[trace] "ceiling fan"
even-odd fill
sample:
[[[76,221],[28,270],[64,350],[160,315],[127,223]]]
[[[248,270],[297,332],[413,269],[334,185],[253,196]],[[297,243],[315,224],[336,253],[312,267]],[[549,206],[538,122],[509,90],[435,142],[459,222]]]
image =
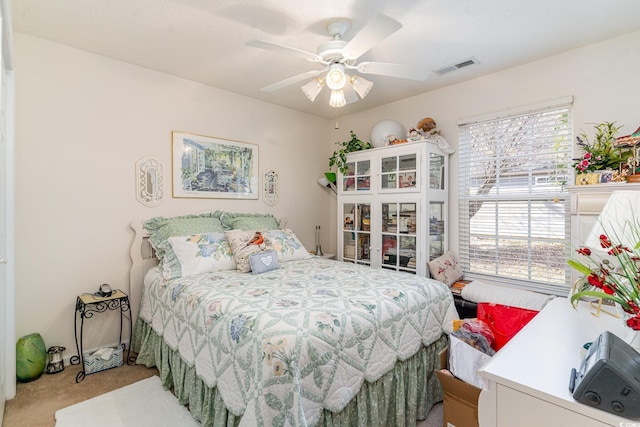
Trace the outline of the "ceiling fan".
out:
[[[311,81],[300,87],[312,103],[325,85],[332,91],[329,103],[332,107],[341,107],[367,95],[373,83],[356,74],[348,75],[348,71],[366,74],[386,76],[423,81],[428,75],[428,70],[424,67],[382,62],[358,62],[358,58],[374,47],[378,43],[402,28],[402,24],[389,16],[380,13],[348,42],[341,39],[350,27],[350,20],[343,18],[332,19],[327,25],[327,30],[332,39],[318,46],[315,53],[263,40],[250,40],[246,45],[287,54],[292,54],[322,66],[322,68],[305,72],[285,79],[262,88],[262,92],[272,92],[313,77]]]

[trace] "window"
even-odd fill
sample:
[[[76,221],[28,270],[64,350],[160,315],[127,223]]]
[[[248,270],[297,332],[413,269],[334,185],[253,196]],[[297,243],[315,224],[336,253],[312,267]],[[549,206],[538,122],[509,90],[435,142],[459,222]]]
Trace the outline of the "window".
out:
[[[533,108],[529,111],[459,123],[459,252],[461,265],[470,276],[524,288],[565,296],[569,289],[569,270],[566,265],[570,250],[570,230],[569,195],[565,187],[571,176],[570,167],[572,152],[572,123],[571,100],[565,99],[548,106]]]

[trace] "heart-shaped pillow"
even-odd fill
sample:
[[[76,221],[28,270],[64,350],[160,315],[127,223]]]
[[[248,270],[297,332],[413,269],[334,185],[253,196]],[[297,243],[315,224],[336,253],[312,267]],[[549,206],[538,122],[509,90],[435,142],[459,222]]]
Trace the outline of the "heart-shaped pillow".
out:
[[[279,263],[278,256],[275,250],[270,250],[249,255],[249,262],[252,274],[258,274],[277,269],[279,268]]]

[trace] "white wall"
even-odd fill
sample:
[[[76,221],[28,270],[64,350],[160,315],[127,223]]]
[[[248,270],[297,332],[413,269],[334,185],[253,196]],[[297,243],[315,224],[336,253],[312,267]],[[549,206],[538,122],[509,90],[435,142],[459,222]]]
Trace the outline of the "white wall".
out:
[[[532,105],[572,95],[574,96],[574,134],[578,134],[585,130],[589,136],[593,129],[590,123],[615,122],[623,127],[620,131],[620,136],[632,133],[640,126],[638,99],[640,95],[640,79],[638,75],[640,68],[640,31],[629,35],[579,49],[476,79],[342,118],[341,123],[341,138],[346,138],[351,129],[363,138],[369,138],[371,128],[381,119],[394,119],[408,128],[415,127],[423,117],[433,117],[441,129],[441,133],[451,145],[457,148],[458,142],[457,120],[523,106]],[[457,173],[458,154],[451,155],[450,188],[449,242],[452,248],[457,248]],[[436,74],[429,77],[437,80]]]
[[[288,218],[288,226],[294,230],[309,250],[314,248],[315,225],[321,225],[328,235],[328,202],[332,196],[315,182],[327,166],[327,120],[301,113],[22,34],[15,34],[17,108],[16,161],[16,259],[16,321],[18,337],[33,332],[41,333],[47,345],[67,346],[66,357],[75,352],[73,319],[76,294],[96,291],[99,284],[108,283],[115,288],[128,289],[129,245],[133,235],[129,227],[130,220],[219,209],[246,212],[268,212]],[[280,202],[271,209],[260,200],[176,199],[171,197],[171,130],[231,139],[259,145],[259,171],[276,170],[280,179]],[[135,195],[135,162],[143,156],[154,156],[164,164],[165,202],[158,207],[148,208],[137,202]],[[116,317],[112,314],[86,321],[85,349],[118,339],[113,333]]]
[[[637,105],[640,83],[636,76],[640,65],[640,32],[417,96],[339,119],[340,130],[333,129],[335,123],[173,77],[20,34],[15,37],[17,80],[17,255],[17,336],[36,331],[42,333],[48,345],[73,346],[73,315],[75,295],[92,290],[105,281],[117,287],[127,287],[129,231],[128,222],[132,219],[220,208],[241,211],[271,212],[285,217],[306,245],[312,248],[314,224],[322,225],[324,252],[335,251],[335,198],[314,182],[327,167],[327,157],[335,148],[334,142],[347,140],[351,129],[366,141],[374,124],[383,119],[394,119],[411,128],[423,117],[435,117],[444,137],[457,148],[457,120],[573,95],[575,132],[591,130],[590,122],[616,121],[624,135],[633,132],[640,124]],[[168,198],[160,207],[147,208],[136,201],[134,190],[134,164],[140,157],[151,155],[165,163],[165,190],[170,191],[171,130],[178,130],[260,144],[260,171],[272,168],[281,175],[281,201],[275,208],[268,208],[260,201],[194,200]],[[457,247],[457,154],[452,154],[451,182],[450,243]],[[107,332],[93,330],[94,342],[108,342]]]

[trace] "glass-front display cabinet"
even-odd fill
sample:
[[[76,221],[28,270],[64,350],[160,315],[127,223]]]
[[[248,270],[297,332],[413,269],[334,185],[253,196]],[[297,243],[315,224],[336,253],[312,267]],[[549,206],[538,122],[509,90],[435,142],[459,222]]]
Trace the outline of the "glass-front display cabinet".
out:
[[[382,190],[397,189],[411,189],[419,188],[418,182],[417,159],[418,155],[415,151],[414,153],[386,156],[381,159],[380,166],[380,187]]]
[[[358,192],[370,190],[371,180],[371,160],[365,159],[365,160],[349,162],[346,164],[347,172],[342,177],[342,191],[347,192]]]
[[[444,254],[445,252],[445,242],[446,244],[445,235],[445,202],[429,202],[429,227],[428,234],[429,238],[428,243],[429,260],[432,260]]]
[[[381,258],[381,267],[407,271],[412,273],[416,273],[417,259],[417,203],[382,203],[381,208],[381,218],[382,230],[381,237],[382,241]]]
[[[445,155],[433,152],[429,152],[429,164],[428,168],[429,178],[429,189],[436,190],[443,190],[445,187],[445,174],[446,170],[445,165]]]
[[[370,253],[371,249],[371,205],[367,203],[347,203],[343,205],[343,249],[342,247],[343,260],[353,262],[370,265],[371,261],[371,257]]]
[[[428,261],[446,252],[447,246],[447,178],[448,156],[433,142],[419,141],[355,152],[347,155],[347,173],[338,175],[338,260],[428,276]]]

